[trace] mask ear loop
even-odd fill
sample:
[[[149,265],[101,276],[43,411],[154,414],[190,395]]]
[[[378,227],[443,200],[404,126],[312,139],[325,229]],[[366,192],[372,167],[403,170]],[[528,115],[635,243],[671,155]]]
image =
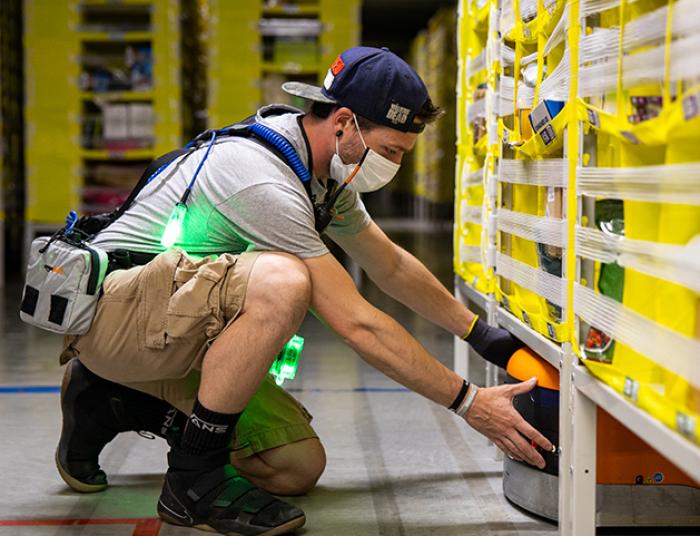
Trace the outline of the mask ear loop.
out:
[[[355,114],[353,112],[353,119],[358,133],[365,148],[361,158],[351,173],[340,186],[323,205],[329,209],[333,206],[338,197],[356,175],[359,171],[369,152],[369,147],[367,146],[361,133],[359,125]],[[336,134],[336,153],[338,153],[338,138],[342,135],[342,131],[338,131]]]
[[[368,149],[367,145],[363,137],[355,114],[353,112],[353,119],[358,133],[365,148],[366,149]]]

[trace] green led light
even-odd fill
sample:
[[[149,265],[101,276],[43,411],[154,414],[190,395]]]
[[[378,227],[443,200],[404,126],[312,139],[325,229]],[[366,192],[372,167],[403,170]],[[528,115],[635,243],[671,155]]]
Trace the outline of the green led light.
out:
[[[277,385],[282,385],[285,380],[291,380],[295,379],[301,353],[304,346],[304,339],[298,335],[294,335],[277,356],[270,369],[270,374],[274,375]]]
[[[167,249],[171,248],[178,240],[181,234],[184,220],[187,210],[187,206],[183,203],[177,203],[174,207],[171,213],[161,240],[161,245]]]

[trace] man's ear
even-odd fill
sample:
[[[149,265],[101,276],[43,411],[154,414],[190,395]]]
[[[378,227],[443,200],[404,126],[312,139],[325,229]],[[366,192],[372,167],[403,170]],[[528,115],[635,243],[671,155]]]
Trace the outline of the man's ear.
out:
[[[333,128],[335,132],[340,131],[344,131],[354,124],[353,118],[353,114],[352,110],[346,107],[340,107],[334,112],[332,117],[333,123]]]

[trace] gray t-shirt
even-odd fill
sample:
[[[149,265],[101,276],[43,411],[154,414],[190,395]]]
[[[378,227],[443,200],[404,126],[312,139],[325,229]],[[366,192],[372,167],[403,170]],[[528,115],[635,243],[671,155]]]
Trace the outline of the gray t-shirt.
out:
[[[253,141],[236,136],[217,140],[200,172],[187,204],[188,208],[180,239],[175,245],[193,254],[201,255],[250,251],[284,251],[305,259],[324,255],[328,250],[315,229],[312,205],[300,180],[286,163],[268,149]],[[204,146],[186,158],[173,163],[142,190],[131,207],[115,222],[97,236],[92,243],[108,251],[119,248],[155,254],[163,251],[160,240],[172,209],[184,192],[205,152]],[[357,193],[345,189],[336,204],[337,215],[326,230],[328,237],[357,233],[372,221]],[[309,166],[309,151],[298,121],[299,114],[289,113],[263,119],[263,123],[286,137],[294,147],[305,166]],[[312,188],[318,199],[322,199],[325,192],[324,186],[313,177]]]

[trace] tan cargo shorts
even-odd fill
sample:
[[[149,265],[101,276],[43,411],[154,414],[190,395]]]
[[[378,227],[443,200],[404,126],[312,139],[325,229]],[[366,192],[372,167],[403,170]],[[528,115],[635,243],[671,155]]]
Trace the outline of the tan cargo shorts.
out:
[[[112,381],[126,385],[165,400],[189,415],[197,394],[202,360],[211,343],[238,315],[243,307],[249,275],[260,253],[224,254],[195,261],[180,249],[172,249],[159,255],[146,265],[113,272],[107,276],[91,328],[86,335],[67,337],[60,359],[62,364],[75,357],[96,374]],[[318,437],[310,424],[312,418],[305,408],[268,376],[249,403],[238,424],[234,448],[240,457],[304,439]]]

